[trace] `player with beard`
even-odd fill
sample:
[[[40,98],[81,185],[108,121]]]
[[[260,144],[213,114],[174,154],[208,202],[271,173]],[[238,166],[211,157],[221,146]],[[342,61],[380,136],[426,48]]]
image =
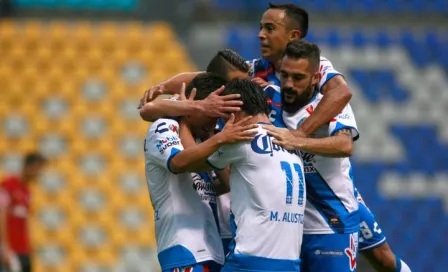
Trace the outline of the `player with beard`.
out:
[[[404,272],[410,272],[411,270],[406,263],[393,253],[386,240],[386,237],[376,221],[375,217],[366,205],[355,187],[355,195],[359,203],[360,225],[359,250],[362,254],[377,271]],[[303,107],[303,101],[313,93],[315,87],[300,74],[291,75],[294,87],[284,85],[287,78],[283,71],[281,71],[280,80],[283,87],[281,91],[279,87],[275,86],[268,86],[265,90],[271,101],[271,121],[279,128],[285,127],[282,115],[282,107],[285,112],[294,112],[298,109]],[[285,141],[293,141],[298,135],[293,135],[290,131],[284,130],[281,133]],[[311,108],[306,108],[311,115],[316,108],[316,104]],[[294,88],[304,89],[304,93],[297,93]],[[293,46],[294,42],[287,46]],[[304,138],[298,138],[300,141]],[[298,126],[301,124],[295,124]]]
[[[358,202],[355,195],[350,162],[348,158],[352,155],[353,143],[358,137],[356,122],[351,109],[347,104],[342,112],[325,125],[319,128],[312,138],[297,138],[291,143],[285,141],[280,132],[285,129],[266,126],[269,133],[277,139],[273,142],[289,150],[300,150],[304,162],[307,196],[307,204],[305,210],[304,234],[302,248],[302,271],[329,272],[347,272],[356,270],[356,261],[358,241],[359,223]],[[316,86],[321,77],[319,70],[320,49],[316,45],[303,41],[293,41],[287,46],[281,65],[280,76],[282,88],[281,93],[283,112],[283,120],[288,128],[294,130],[305,120],[309,117],[323,98]]]

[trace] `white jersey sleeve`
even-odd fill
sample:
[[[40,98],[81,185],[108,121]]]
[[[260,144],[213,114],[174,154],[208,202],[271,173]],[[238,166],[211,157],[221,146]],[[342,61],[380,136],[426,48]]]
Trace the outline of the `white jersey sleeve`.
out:
[[[184,150],[178,134],[179,128],[178,122],[172,119],[159,119],[153,123],[150,129],[149,134],[148,143],[145,143],[145,151],[149,154],[148,158],[152,161],[157,165],[165,168],[172,172],[169,166],[171,159],[178,153]]]
[[[333,119],[330,123],[328,127],[329,131],[328,132],[330,136],[334,135],[339,131],[343,129],[350,129],[352,134],[353,139],[356,140],[359,138],[359,134],[354,114],[352,109],[350,105],[348,103],[344,108],[342,112]]]
[[[207,159],[207,162],[214,168],[220,170],[224,169],[226,166],[236,162],[242,161],[246,155],[246,148],[239,143],[235,143],[233,144],[229,144],[221,146],[218,150]]]
[[[336,70],[335,69],[330,61],[324,57],[320,57],[320,68],[319,70],[321,74],[321,79],[319,83],[319,89],[320,91],[323,87],[329,80],[338,75],[342,75],[341,73]]]

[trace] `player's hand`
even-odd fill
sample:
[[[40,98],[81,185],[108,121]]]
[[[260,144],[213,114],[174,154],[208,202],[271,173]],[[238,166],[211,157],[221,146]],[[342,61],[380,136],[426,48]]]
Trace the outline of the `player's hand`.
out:
[[[145,91],[144,95],[141,99],[138,108],[139,109],[145,105],[145,104],[154,100],[160,95],[164,93],[165,89],[163,84],[158,84],[148,89],[150,90]]]
[[[251,116],[247,117],[235,123],[235,117],[232,113],[229,119],[224,127],[221,132],[215,135],[218,139],[218,144],[224,144],[233,143],[239,141],[251,141],[257,133],[257,130],[254,130],[259,126],[256,124],[246,124],[253,117]]]
[[[225,90],[225,86],[223,86],[218,89],[212,93],[204,100],[197,102],[201,105],[202,111],[198,114],[204,115],[210,117],[224,117],[228,118],[230,113],[239,111],[241,110],[240,106],[244,103],[240,100],[237,100],[240,98],[240,94],[233,94],[222,96],[219,95]]]
[[[184,83],[182,83],[181,90],[179,95],[179,99],[182,101],[188,100],[193,102],[196,95],[196,91],[197,92],[196,88],[193,88],[191,92],[189,97],[187,99],[186,94],[186,84]]]
[[[266,86],[270,85],[270,83],[259,77],[254,77],[256,78],[252,78],[251,81],[254,82],[258,85],[263,88],[268,87]]]
[[[267,131],[267,133],[275,138],[273,141],[274,144],[279,145],[288,150],[295,150],[299,148],[296,145],[297,141],[300,141],[300,139],[306,139],[303,137],[298,137],[293,134],[293,132],[285,128],[279,128],[272,125],[265,125],[261,126]]]

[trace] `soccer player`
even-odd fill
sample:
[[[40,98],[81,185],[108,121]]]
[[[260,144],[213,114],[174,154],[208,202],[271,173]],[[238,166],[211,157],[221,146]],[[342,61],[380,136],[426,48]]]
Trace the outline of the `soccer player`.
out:
[[[355,120],[351,109],[348,104],[342,112],[328,123],[317,130],[313,138],[296,137],[294,142],[286,142],[282,137],[281,131],[286,129],[267,127],[269,134],[277,139],[273,142],[291,150],[300,149],[304,160],[307,195],[307,200],[302,251],[303,271],[341,272],[355,271],[358,241],[359,221],[358,202],[355,196],[354,187],[350,171],[351,167],[348,157],[352,155],[353,145],[353,139],[359,138]],[[292,41],[286,48],[280,70],[282,107],[283,111],[283,119],[288,128],[294,130],[309,117],[323,98],[317,87],[321,77],[319,70],[320,50],[316,45],[303,41]]]
[[[223,271],[300,271],[300,254],[306,195],[304,183],[303,164],[298,151],[287,151],[279,146],[272,143],[272,138],[268,136],[265,130],[261,128],[261,124],[269,124],[267,99],[261,87],[247,79],[234,79],[227,84],[223,94],[240,94],[243,102],[242,111],[235,114],[235,120],[243,119],[247,116],[252,116],[251,123],[259,124],[257,136],[250,142],[243,142],[221,146],[212,156],[208,158],[208,163],[218,170],[230,165],[230,179],[233,240],[231,244],[231,251],[227,256]]]
[[[179,124],[175,119],[161,118],[155,121],[148,130],[144,146],[147,181],[152,203],[155,213],[155,223],[159,262],[163,271],[183,271],[189,269],[195,269],[192,271],[219,271],[219,265],[223,263],[224,259],[221,242],[212,210],[203,201],[193,186],[193,181],[191,171],[194,171],[197,164],[203,161],[215,151],[221,145],[239,140],[245,140],[252,139],[252,132],[247,130],[255,126],[245,126],[240,123],[233,123],[232,116],[229,122],[221,132],[192,148],[184,149],[179,137]],[[216,118],[211,118],[204,116],[188,116],[183,119],[198,137],[208,134],[216,126]],[[205,85],[198,86],[195,99],[203,99],[221,85],[222,82],[204,79]]]
[[[360,225],[361,229],[360,228],[359,250],[362,254],[377,271],[389,271],[398,272],[400,271],[407,272],[411,271],[407,264],[394,254],[390,248],[383,233],[371,211],[367,207],[357,191],[356,192],[357,198],[359,201]],[[270,118],[276,127],[285,127],[284,123],[281,117],[279,117],[282,113],[282,99],[279,88],[276,86],[270,85],[264,89],[269,98],[271,107]],[[323,100],[310,112],[311,116],[312,116]],[[333,69],[331,69],[333,76],[336,74],[340,76],[340,73]],[[290,133],[289,134],[290,139],[295,136]],[[301,79],[297,77],[296,81],[299,82]],[[323,80],[321,79],[319,84],[322,84]],[[322,57],[320,60],[320,64],[322,64]],[[322,70],[320,70],[321,75],[322,77]],[[308,117],[304,122],[309,119]]]
[[[43,169],[46,163],[46,159],[39,153],[30,153],[25,156],[22,172],[20,176],[12,176],[5,179],[0,186],[0,196],[2,204],[0,211],[0,219],[1,235],[0,237],[3,260],[7,267],[13,269],[13,267],[20,267],[20,271],[26,272],[31,270],[30,243],[28,229],[28,219],[30,207],[30,183],[35,181],[39,176]]]
[[[260,42],[262,58],[248,62],[250,67],[250,75],[254,78],[252,79],[263,87],[273,83],[278,85],[278,74],[282,55],[288,43],[293,40],[303,39],[307,36],[309,21],[307,11],[300,7],[294,4],[271,4],[263,15],[260,24],[260,31],[258,35]],[[322,77],[319,83],[319,87],[324,96],[322,102],[310,117],[302,125],[294,134],[303,136],[308,135],[326,123],[340,112],[351,98],[351,94],[347,84],[343,77],[335,71],[330,61],[322,57],[320,64],[320,70]],[[142,100],[151,101],[154,94],[167,93],[174,93],[179,91],[182,82],[188,82],[200,72],[190,72],[177,75],[153,87],[146,91]]]

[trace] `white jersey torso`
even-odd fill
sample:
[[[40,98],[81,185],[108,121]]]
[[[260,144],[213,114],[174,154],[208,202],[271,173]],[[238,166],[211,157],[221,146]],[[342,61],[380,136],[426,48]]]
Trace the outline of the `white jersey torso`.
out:
[[[208,186],[199,179],[197,174],[186,173],[178,174],[172,173],[169,167],[171,159],[184,149],[178,135],[179,123],[171,119],[159,119],[152,124],[148,130],[144,145],[147,182],[152,204],[155,214],[155,227],[159,261],[163,269],[169,269],[206,261],[213,261],[222,264],[224,259],[221,241],[212,210],[204,199],[206,194],[198,194],[197,186]]]
[[[301,152],[304,162],[307,190],[307,204],[305,214],[304,234],[313,234],[350,233],[357,231],[359,227],[358,201],[356,199],[354,189],[354,185],[351,172],[351,164],[349,158],[332,158]],[[342,129],[350,129],[355,140],[359,137],[355,119],[350,105],[347,105],[341,113],[337,116],[328,124],[320,128],[313,134],[309,137],[318,138],[322,138],[332,136]],[[304,120],[310,116],[323,97],[320,93],[316,93],[315,96],[310,103],[295,113],[291,114],[283,111],[283,119],[287,127],[292,130],[297,129]]]
[[[303,163],[297,152],[289,152],[278,146],[272,144],[272,139],[260,125],[256,138],[250,142],[239,143],[223,146],[208,159],[211,165],[221,169],[230,164],[230,175],[232,222],[235,232],[235,246],[228,257],[236,263],[240,262],[252,269],[258,269],[256,262],[262,259],[268,259],[275,267],[275,262],[281,260],[289,262],[292,270],[295,263],[299,260],[302,240],[302,233],[306,196],[303,171]]]

